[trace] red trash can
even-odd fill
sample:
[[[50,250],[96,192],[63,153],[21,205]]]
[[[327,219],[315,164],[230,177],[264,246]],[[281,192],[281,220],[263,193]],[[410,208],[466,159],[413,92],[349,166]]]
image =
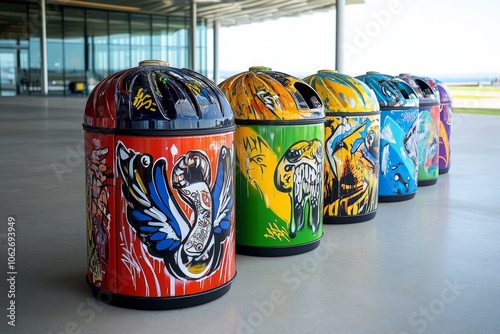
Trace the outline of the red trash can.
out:
[[[123,307],[143,309],[169,309],[189,307],[214,300],[227,292],[235,275],[235,251],[233,170],[234,162],[234,119],[232,110],[219,88],[208,79],[193,71],[169,67],[167,63],[156,61],[144,61],[137,67],[116,73],[103,80],[92,92],[87,101],[84,120],[86,163],[87,240],[88,262],[86,279],[96,297],[104,302]]]

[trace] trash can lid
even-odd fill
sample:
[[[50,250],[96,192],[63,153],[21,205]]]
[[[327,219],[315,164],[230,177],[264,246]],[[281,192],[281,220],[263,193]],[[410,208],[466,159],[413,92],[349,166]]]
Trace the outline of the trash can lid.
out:
[[[440,100],[441,103],[450,103],[452,102],[452,98],[451,93],[449,89],[444,83],[437,79],[433,78],[425,77],[420,77],[427,83],[435,90],[437,90]]]
[[[314,89],[301,79],[281,72],[273,71],[270,67],[258,66],[250,67],[248,71],[237,74],[223,81],[219,86],[226,96],[234,111],[236,120],[275,121],[301,120],[302,121],[324,119],[324,106],[320,97]]]
[[[196,72],[190,70],[171,67],[165,61],[151,60],[139,62],[139,66],[112,74],[100,82],[91,93],[87,101],[84,120],[84,126],[98,128],[120,129],[159,130],[214,129],[234,126],[234,114],[222,91],[211,80]]]
[[[440,101],[439,92],[428,83],[424,78],[405,73],[401,73],[398,77],[408,83],[414,90],[416,92],[419,99],[419,106],[439,105]]]
[[[341,74],[334,70],[319,70],[317,73],[304,78],[304,81],[311,85],[321,97],[324,103],[326,113],[352,112],[379,112],[380,108],[374,92],[362,81],[347,75]]]
[[[381,109],[408,108],[418,108],[419,104],[419,100],[416,92],[403,80],[388,75],[373,71],[371,71],[362,76],[355,77],[364,83],[373,90],[379,103]]]

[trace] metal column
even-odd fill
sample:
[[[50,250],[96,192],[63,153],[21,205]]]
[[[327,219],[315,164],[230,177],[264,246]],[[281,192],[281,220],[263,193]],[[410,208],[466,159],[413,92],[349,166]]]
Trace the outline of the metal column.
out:
[[[191,0],[190,22],[190,26],[189,51],[189,68],[194,71],[196,71],[196,65],[197,61],[196,56],[196,50],[197,44],[196,40],[197,26],[197,7],[196,0]]]
[[[341,74],[344,70],[344,24],[345,10],[346,0],[336,0],[336,70]]]
[[[215,83],[218,84],[220,80],[219,56],[219,35],[220,23],[217,19],[214,22],[213,35],[214,33],[213,40],[213,69],[214,73],[213,74],[213,78]]]
[[[41,95],[45,96],[48,95],[48,80],[47,57],[47,51],[46,46],[47,48],[46,13],[46,9],[45,0],[40,0],[41,24],[40,40],[41,66],[40,70],[41,72],[40,84],[41,86]]]

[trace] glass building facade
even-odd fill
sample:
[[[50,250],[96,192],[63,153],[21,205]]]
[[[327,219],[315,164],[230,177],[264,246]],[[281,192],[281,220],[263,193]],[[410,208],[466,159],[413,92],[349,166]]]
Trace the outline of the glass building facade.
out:
[[[126,12],[93,9],[59,5],[46,4],[46,31],[48,86],[48,95],[67,95],[77,93],[88,94],[97,83],[109,75],[118,71],[136,66],[141,60],[152,59],[165,60],[175,67],[189,67],[189,17],[172,17]],[[41,12],[38,4],[23,4],[0,1],[0,95],[33,94],[40,94],[41,54]],[[196,35],[197,44],[196,55],[197,64],[195,68],[197,72],[207,75],[207,23],[198,19]]]

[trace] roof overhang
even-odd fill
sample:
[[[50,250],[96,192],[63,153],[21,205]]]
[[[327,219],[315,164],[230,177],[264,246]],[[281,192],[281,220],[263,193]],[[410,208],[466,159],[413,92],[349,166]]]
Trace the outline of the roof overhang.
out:
[[[309,13],[328,10],[334,8],[336,4],[336,0],[196,0],[196,7],[197,17],[211,22],[217,20],[221,26],[230,26],[258,22],[290,16],[296,16]],[[192,0],[91,0],[47,0],[47,3],[65,5],[112,10],[173,16],[188,17],[190,14]],[[346,4],[363,3],[365,0],[346,0]]]

